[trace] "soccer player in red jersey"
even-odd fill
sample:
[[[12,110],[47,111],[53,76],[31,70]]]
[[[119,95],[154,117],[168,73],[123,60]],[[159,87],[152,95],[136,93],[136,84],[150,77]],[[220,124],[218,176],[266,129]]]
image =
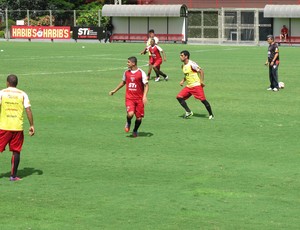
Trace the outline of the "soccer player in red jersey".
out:
[[[153,29],[150,29],[148,33],[149,35],[149,37],[147,41],[146,46],[147,47],[151,45],[151,40],[153,39],[155,40],[155,44],[157,45],[159,41],[159,40],[155,35],[155,33]],[[147,73],[148,79],[149,80],[150,80],[150,76],[151,74],[152,68],[151,64],[149,64],[148,75]],[[153,62],[152,61],[152,57],[150,51],[149,53],[149,63]]]
[[[146,54],[147,52],[151,53],[151,58],[149,64],[153,68],[156,73],[156,78],[155,80],[157,83],[160,79],[159,75],[163,76],[166,81],[168,80],[168,76],[161,71],[160,69],[161,63],[162,65],[163,60],[166,61],[166,55],[162,48],[155,43],[155,39],[151,39],[150,46],[146,47],[141,53],[142,54]]]
[[[30,102],[27,94],[24,92],[16,88],[18,83],[18,79],[16,75],[11,74],[7,78],[7,88],[0,91],[0,104],[1,108],[0,117],[0,152],[4,152],[6,145],[10,145],[9,146],[10,151],[12,151],[11,168],[11,173],[10,180],[15,181],[22,180],[17,176],[17,172],[20,160],[20,154],[22,147],[24,139],[23,128],[23,114],[25,109],[30,126],[29,131],[29,135],[33,136],[35,131],[33,121],[33,115],[32,115]]]
[[[137,66],[137,57],[129,57],[127,62],[128,70],[124,72],[122,80],[117,87],[113,90],[109,92],[109,95],[113,95],[120,89],[125,85],[126,85],[125,103],[127,111],[127,121],[125,125],[125,132],[129,132],[131,125],[131,121],[134,115],[136,116],[135,124],[132,135],[137,138],[138,134],[138,130],[142,122],[142,118],[144,117],[144,106],[147,102],[147,95],[149,88],[148,83],[148,79],[146,73]]]

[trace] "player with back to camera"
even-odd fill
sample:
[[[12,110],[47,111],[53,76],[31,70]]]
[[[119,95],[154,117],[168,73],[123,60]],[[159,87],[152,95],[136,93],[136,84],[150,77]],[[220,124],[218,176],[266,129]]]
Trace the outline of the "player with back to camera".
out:
[[[113,90],[109,92],[109,95],[113,95],[126,84],[125,106],[126,104],[127,114],[125,128],[125,132],[129,132],[131,127],[131,121],[134,115],[136,116],[135,124],[132,135],[134,137],[138,137],[138,130],[142,122],[142,118],[144,117],[144,106],[147,102],[147,96],[149,88],[148,81],[146,73],[137,66],[137,57],[129,57],[127,61],[128,70],[125,71],[123,75],[122,80],[117,87]]]
[[[189,97],[193,95],[194,97],[202,102],[206,108],[209,114],[209,119],[213,119],[214,117],[211,107],[209,103],[206,99],[203,88],[205,86],[204,81],[204,72],[202,68],[196,63],[189,59],[190,55],[189,51],[185,50],[180,52],[180,59],[183,63],[182,68],[182,70],[184,74],[184,78],[180,81],[180,85],[183,86],[184,82],[186,82],[186,86],[181,90],[177,96],[177,99],[181,106],[185,109],[186,113],[184,114],[183,118],[187,118],[193,116],[193,113],[188,106],[186,102],[186,101]]]
[[[11,172],[10,181],[15,181],[22,180],[17,175],[18,168],[20,161],[20,155],[22,147],[24,141],[23,124],[23,114],[25,109],[30,126],[29,131],[29,135],[33,136],[35,132],[33,121],[33,117],[30,102],[28,96],[26,93],[16,88],[18,83],[18,79],[16,75],[11,74],[7,78],[7,88],[0,91],[0,102],[1,106],[0,121],[0,152],[4,151],[7,143],[11,152],[12,150],[11,168]]]
[[[160,75],[164,77],[164,80],[168,81],[168,76],[160,70],[160,67],[164,59],[165,62],[166,60],[166,55],[163,49],[159,46],[155,44],[155,39],[151,39],[150,46],[146,47],[141,53],[142,54],[146,54],[147,52],[151,53],[151,58],[149,63],[149,67],[151,66],[154,70],[156,74],[155,82],[156,81],[157,83],[160,79]]]
[[[268,35],[267,37],[267,41],[269,45],[268,50],[268,57],[266,61],[265,65],[269,67],[269,75],[270,87],[266,89],[268,90],[276,92],[279,90],[278,79],[278,69],[280,61],[279,60],[279,50],[278,45],[274,40],[274,36],[272,35]]]

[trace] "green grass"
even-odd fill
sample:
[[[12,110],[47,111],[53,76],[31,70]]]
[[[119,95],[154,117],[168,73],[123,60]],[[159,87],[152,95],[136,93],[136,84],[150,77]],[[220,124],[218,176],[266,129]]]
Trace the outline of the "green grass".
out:
[[[122,130],[125,123],[124,88],[112,97],[107,95],[120,81],[129,56],[136,55],[142,68],[146,71],[147,56],[140,56],[139,52],[144,48],[144,44],[132,44],[1,42],[0,47],[1,51],[0,87],[5,88],[6,75],[13,72],[19,76],[19,88],[27,92],[30,98],[35,121],[36,133],[34,137],[26,136],[19,171],[22,181],[8,182],[11,155],[7,150],[0,155],[0,229],[181,229],[271,229],[298,229],[300,225],[299,142],[300,131],[299,110],[300,94],[299,65],[300,61],[299,47],[280,47],[281,63],[279,70],[280,81],[285,82],[286,88],[277,93],[266,91],[268,84],[268,70],[264,65],[268,47],[179,45],[161,44],[167,54],[167,60],[161,67],[170,77],[169,82],[150,83],[146,115],[140,128],[140,137],[132,138]],[[199,63],[205,70],[206,83],[205,92],[215,114],[214,121],[207,120],[207,111],[200,102],[190,97],[188,104],[195,114],[191,119],[182,119],[183,111],[176,99],[182,74],[179,52],[187,48],[191,53],[191,59]]]

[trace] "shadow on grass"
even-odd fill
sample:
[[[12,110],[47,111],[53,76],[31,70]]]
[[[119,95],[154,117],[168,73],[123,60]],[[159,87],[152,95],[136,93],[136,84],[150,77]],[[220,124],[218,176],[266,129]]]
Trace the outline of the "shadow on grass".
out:
[[[38,169],[31,168],[27,168],[28,167],[18,170],[18,176],[22,178],[30,176],[34,174],[41,175],[43,174],[43,171]],[[5,177],[9,178],[11,173],[9,172],[3,174],[2,175],[1,173],[0,178],[5,178]]]
[[[150,132],[138,132],[138,137],[152,137],[154,134]],[[137,138],[135,137],[131,134],[132,135],[128,135],[127,137],[132,138]]]
[[[186,119],[191,119],[193,117],[205,118],[209,117],[205,114],[194,113],[193,116],[192,116]],[[181,115],[177,117],[183,118],[184,115]]]

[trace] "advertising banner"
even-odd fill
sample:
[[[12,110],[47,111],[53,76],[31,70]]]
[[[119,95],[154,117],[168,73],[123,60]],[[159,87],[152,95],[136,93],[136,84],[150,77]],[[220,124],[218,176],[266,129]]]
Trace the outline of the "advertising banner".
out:
[[[70,27],[66,26],[12,26],[11,29],[11,38],[20,39],[70,39]]]
[[[96,39],[101,40],[105,38],[105,33],[103,27],[74,27],[73,30],[73,39],[77,40],[78,39]]]

